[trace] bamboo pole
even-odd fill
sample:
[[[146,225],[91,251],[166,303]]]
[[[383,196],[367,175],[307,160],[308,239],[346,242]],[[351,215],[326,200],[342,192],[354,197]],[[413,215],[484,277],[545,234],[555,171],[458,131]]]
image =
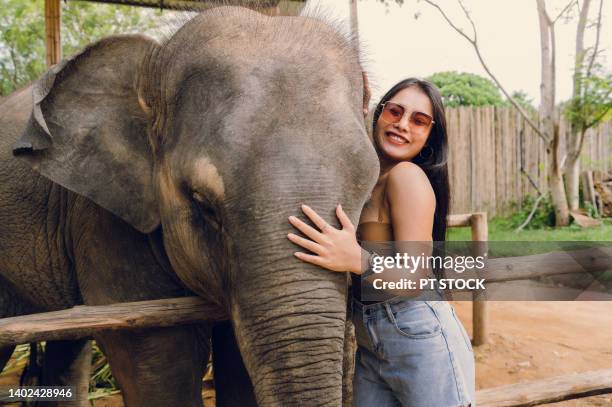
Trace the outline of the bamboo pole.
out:
[[[472,306],[473,314],[473,345],[478,346],[486,343],[488,334],[487,329],[488,312],[487,307],[487,303],[484,297],[485,293],[474,291]],[[482,255],[487,252],[488,231],[487,214],[483,212],[472,214],[471,219],[472,241],[482,242],[476,245],[477,249],[476,255]]]
[[[62,59],[61,38],[61,0],[45,0],[45,32],[46,54],[46,62],[49,67],[56,64]]]

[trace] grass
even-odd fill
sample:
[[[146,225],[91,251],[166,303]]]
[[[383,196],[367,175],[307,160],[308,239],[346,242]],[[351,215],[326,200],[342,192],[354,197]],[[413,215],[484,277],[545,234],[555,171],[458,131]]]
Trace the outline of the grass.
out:
[[[555,228],[546,227],[537,229],[523,230],[519,232],[515,232],[513,223],[508,218],[494,218],[489,221],[489,241],[516,241],[529,242],[552,241],[612,241],[612,219],[604,219],[602,226],[591,228],[582,228],[576,225],[571,225],[567,227]],[[469,227],[449,228],[447,240],[456,241],[467,241],[471,240],[471,231]]]
[[[494,218],[488,222],[489,234],[489,242],[501,242],[497,244],[493,243],[488,243],[488,250],[490,258],[503,257],[524,256],[559,251],[568,251],[597,246],[603,246],[610,247],[611,245],[603,242],[612,241],[612,218],[603,219],[601,227],[582,228],[574,224],[562,228],[543,227],[531,229],[525,229],[519,232],[515,232],[516,224],[516,219],[508,218]],[[471,241],[471,229],[467,227],[449,228],[447,237],[448,241]],[[601,281],[612,281],[612,269],[597,277]],[[554,242],[578,242],[576,243],[558,244]]]

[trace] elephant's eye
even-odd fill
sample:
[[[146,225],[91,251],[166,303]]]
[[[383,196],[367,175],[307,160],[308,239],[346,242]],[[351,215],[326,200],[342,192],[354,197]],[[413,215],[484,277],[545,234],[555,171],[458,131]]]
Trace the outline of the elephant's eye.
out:
[[[207,203],[207,201],[203,195],[199,192],[197,191],[193,191],[192,194],[192,196],[197,202],[202,203]]]
[[[215,227],[219,227],[219,221],[216,210],[214,205],[208,197],[204,194],[199,191],[192,191],[191,195],[197,208],[197,212],[210,224],[214,225]]]

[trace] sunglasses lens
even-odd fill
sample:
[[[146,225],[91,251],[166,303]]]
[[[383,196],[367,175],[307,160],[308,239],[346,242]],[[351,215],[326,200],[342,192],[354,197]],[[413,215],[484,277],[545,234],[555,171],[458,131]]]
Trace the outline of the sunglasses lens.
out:
[[[382,119],[386,121],[391,123],[395,123],[399,122],[404,114],[404,108],[401,106],[394,103],[387,102],[384,106],[383,110],[381,114]]]
[[[424,113],[420,112],[414,112],[412,115],[411,120],[412,124],[420,128],[421,127],[426,128],[424,127],[429,127],[431,124],[433,119],[428,115]]]

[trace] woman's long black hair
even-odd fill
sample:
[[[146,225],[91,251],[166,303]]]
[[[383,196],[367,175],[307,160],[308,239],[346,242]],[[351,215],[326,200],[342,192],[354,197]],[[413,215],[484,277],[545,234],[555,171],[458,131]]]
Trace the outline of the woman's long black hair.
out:
[[[431,153],[419,154],[411,161],[421,167],[427,176],[435,193],[436,205],[432,235],[433,241],[446,241],[447,218],[450,204],[450,194],[447,159],[448,155],[448,146],[445,113],[441,95],[435,85],[425,80],[417,78],[408,78],[396,84],[382,97],[373,114],[373,135],[376,135],[376,125],[384,104],[402,90],[413,86],[417,87],[427,95],[432,103],[434,123],[426,143],[431,149]],[[374,137],[376,150],[378,148],[376,138]]]

